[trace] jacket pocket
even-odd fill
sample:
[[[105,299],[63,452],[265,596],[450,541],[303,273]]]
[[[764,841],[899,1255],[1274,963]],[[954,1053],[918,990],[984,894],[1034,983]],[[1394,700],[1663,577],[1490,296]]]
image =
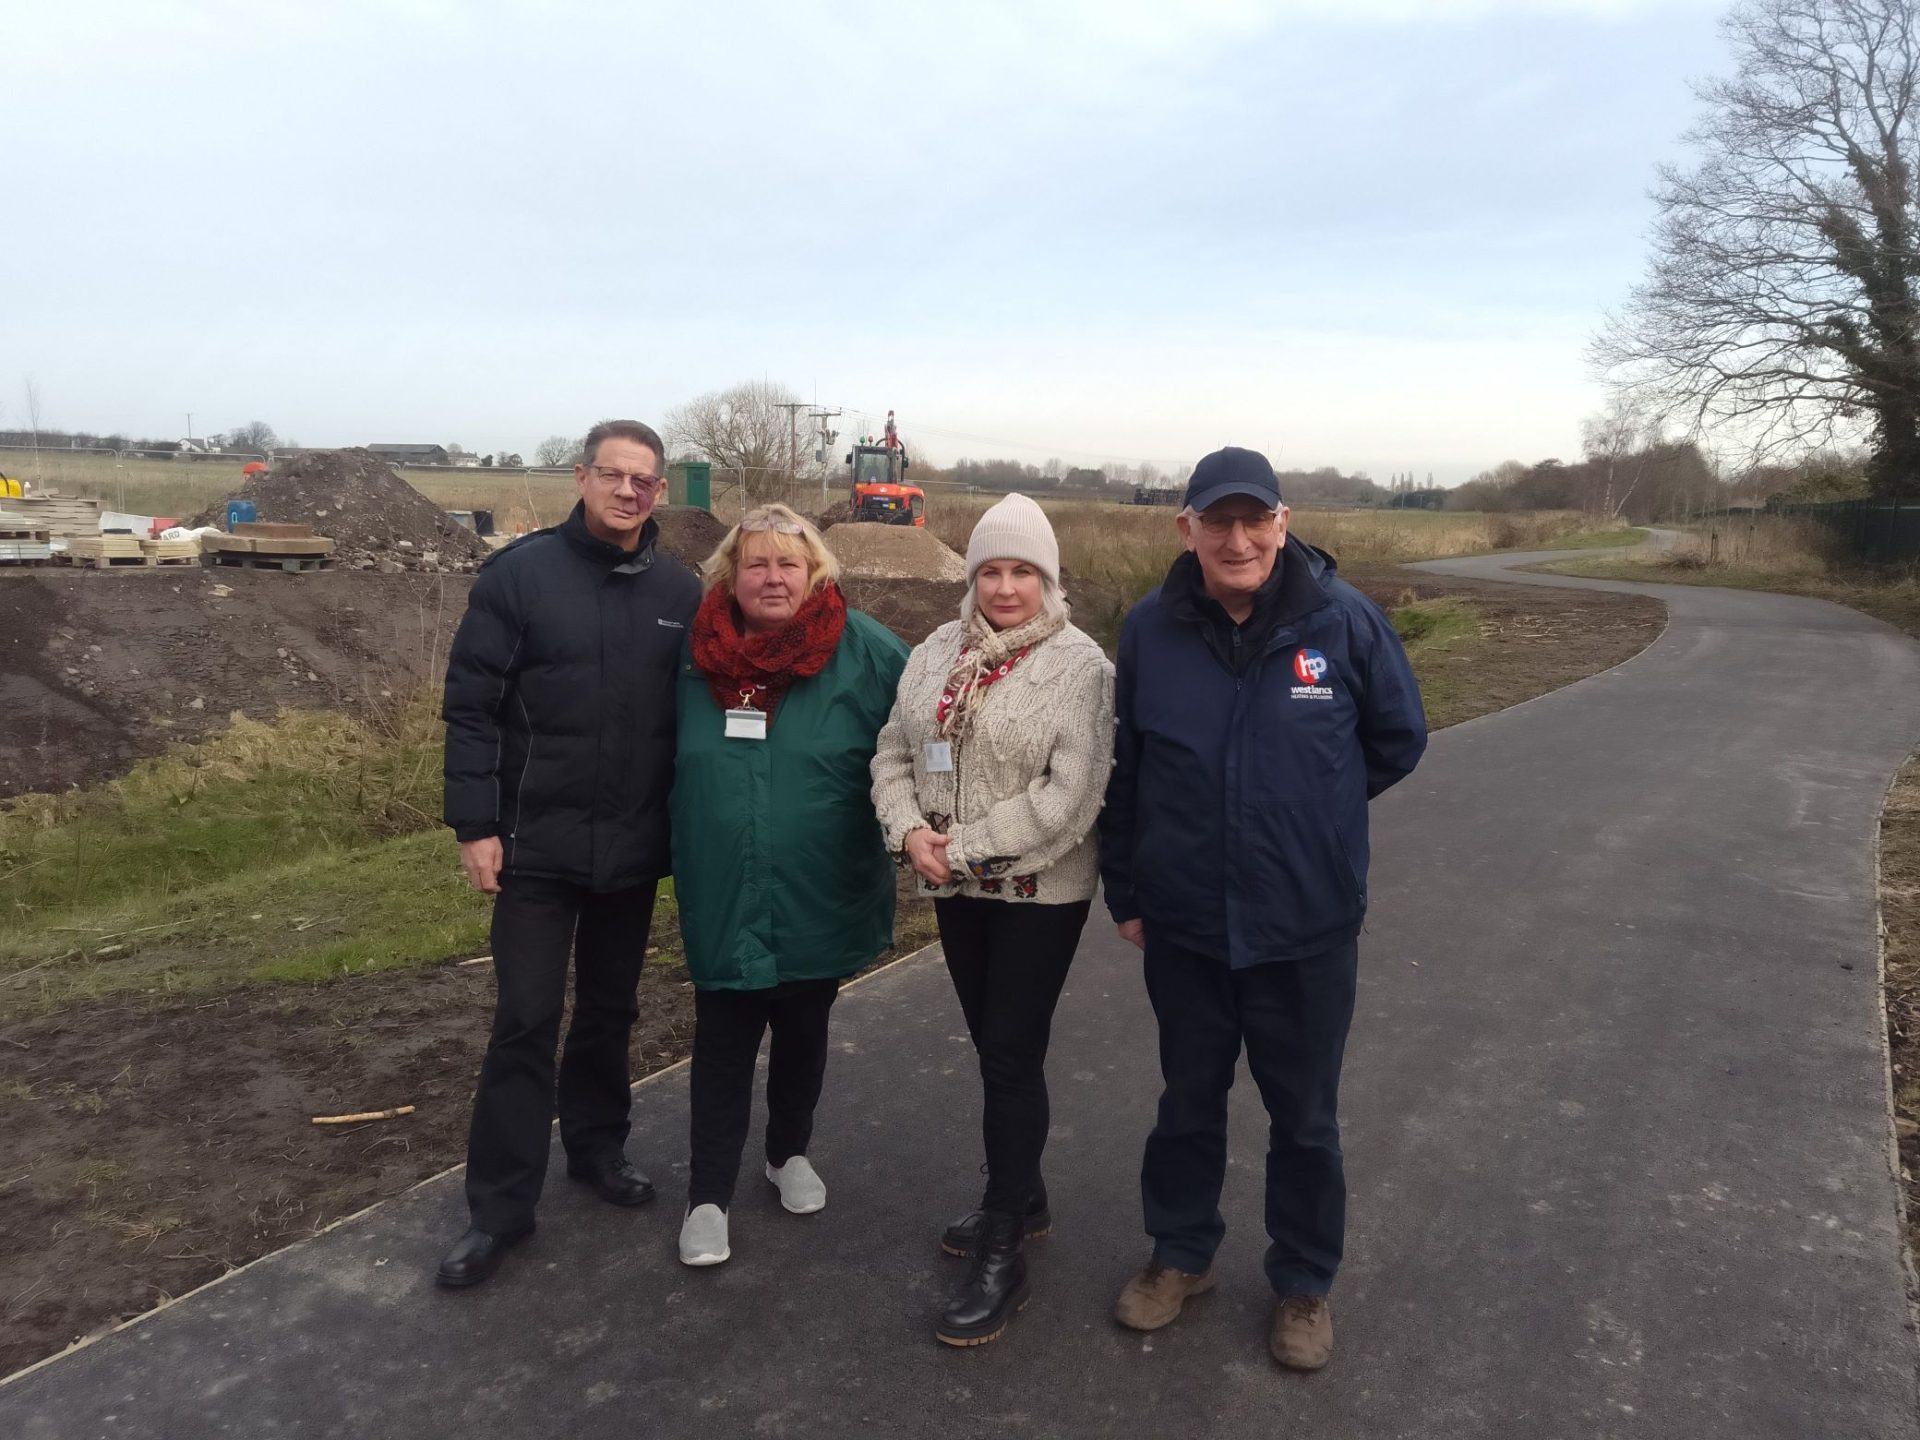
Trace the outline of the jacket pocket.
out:
[[[1321,810],[1289,804],[1258,808],[1249,818],[1249,843],[1243,853],[1253,872],[1242,877],[1247,894],[1265,897],[1255,903],[1263,919],[1281,934],[1306,938],[1346,925],[1358,917],[1364,901],[1358,871],[1336,822]]]

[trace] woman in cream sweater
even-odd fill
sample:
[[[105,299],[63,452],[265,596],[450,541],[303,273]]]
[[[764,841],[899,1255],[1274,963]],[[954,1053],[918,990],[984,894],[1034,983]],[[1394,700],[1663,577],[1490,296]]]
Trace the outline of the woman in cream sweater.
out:
[[[973,1261],[967,1281],[941,1317],[936,1334],[950,1345],[976,1345],[995,1339],[1029,1294],[1021,1241],[1046,1234],[1052,1224],[1039,1166],[1050,1123],[1044,1065],[1054,1011],[1096,889],[1097,861],[1093,831],[1111,766],[1114,727],[1113,668],[1097,644],[1070,623],[1059,577],[1058,543],[1038,504],[1015,493],[987,510],[972,533],[967,554],[969,584],[959,620],[944,625],[912,652],[872,762],[874,804],[890,851],[919,875],[922,893],[933,895],[943,950],[981,1065],[987,1184],[981,1208],[946,1229],[942,1248]]]

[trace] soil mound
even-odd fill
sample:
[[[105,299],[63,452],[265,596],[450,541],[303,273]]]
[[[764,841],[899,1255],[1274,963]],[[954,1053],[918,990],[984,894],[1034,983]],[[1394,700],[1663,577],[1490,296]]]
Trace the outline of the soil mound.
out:
[[[704,509],[688,506],[660,506],[655,509],[652,517],[659,525],[658,548],[696,571],[719,545],[729,528]]]
[[[884,625],[910,646],[917,645],[942,624],[959,617],[961,601],[966,588],[963,582],[888,579],[843,575],[840,585],[849,606],[863,612]]]
[[[316,533],[335,539],[335,564],[362,569],[433,571],[471,571],[490,553],[484,541],[449,517],[445,511],[397,476],[386,462],[363,448],[306,451],[252,477],[234,497],[254,501],[260,522],[311,523]],[[194,523],[224,524],[224,502]]]
[[[876,579],[912,579],[965,583],[967,577],[964,559],[924,528],[866,523],[835,524],[823,537],[848,575]]]

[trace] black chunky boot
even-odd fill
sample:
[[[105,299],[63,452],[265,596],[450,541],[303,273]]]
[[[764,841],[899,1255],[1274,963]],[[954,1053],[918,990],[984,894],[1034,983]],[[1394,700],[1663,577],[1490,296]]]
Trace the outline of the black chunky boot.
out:
[[[941,1239],[941,1248],[946,1254],[967,1259],[975,1252],[985,1212],[976,1210],[946,1227]],[[1044,1189],[1036,1195],[1023,1217],[1023,1238],[1028,1241],[1050,1235],[1054,1223]]]
[[[1022,1248],[1022,1217],[1013,1213],[983,1211],[979,1245],[968,1280],[947,1307],[936,1328],[937,1338],[946,1344],[962,1347],[980,1346],[998,1338],[1013,1315],[1026,1304],[1030,1291]]]

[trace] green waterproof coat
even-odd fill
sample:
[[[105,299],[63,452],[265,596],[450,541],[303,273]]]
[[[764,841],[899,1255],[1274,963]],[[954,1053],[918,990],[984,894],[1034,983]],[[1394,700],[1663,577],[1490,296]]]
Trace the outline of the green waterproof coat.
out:
[[[678,725],[676,771],[671,803],[674,886],[688,971],[700,989],[757,990],[787,981],[844,977],[863,968],[892,944],[896,874],[872,806],[870,766],[879,732],[889,715],[908,650],[891,632],[863,613],[849,610],[842,638],[820,674],[797,681],[779,701],[764,741],[725,738],[724,715],[685,646],[677,690]]]

